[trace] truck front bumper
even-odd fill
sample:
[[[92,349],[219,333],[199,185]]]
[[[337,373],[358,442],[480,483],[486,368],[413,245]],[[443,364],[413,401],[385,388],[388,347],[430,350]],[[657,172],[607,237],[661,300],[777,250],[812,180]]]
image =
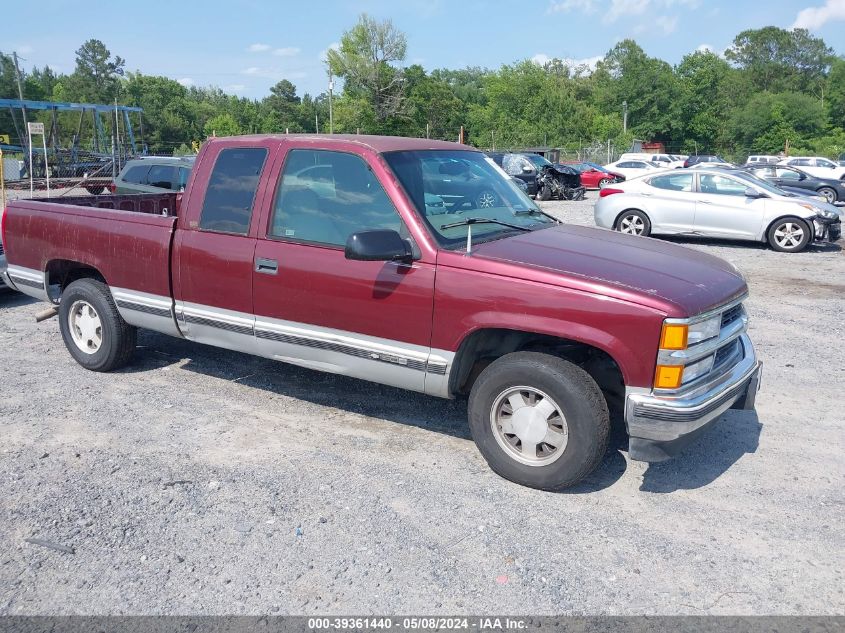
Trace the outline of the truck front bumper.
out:
[[[626,396],[625,419],[630,437],[629,448],[629,458],[640,461],[659,462],[675,456],[691,443],[728,409],[753,409],[757,392],[760,386],[762,365],[757,359],[748,335],[743,334],[740,338],[744,351],[743,358],[727,372],[709,383],[688,393],[675,396],[656,395],[646,390],[629,389]]]
[[[0,291],[7,289],[13,289],[14,287],[11,281],[8,276],[7,271],[7,263],[5,255],[2,248],[0,248]]]

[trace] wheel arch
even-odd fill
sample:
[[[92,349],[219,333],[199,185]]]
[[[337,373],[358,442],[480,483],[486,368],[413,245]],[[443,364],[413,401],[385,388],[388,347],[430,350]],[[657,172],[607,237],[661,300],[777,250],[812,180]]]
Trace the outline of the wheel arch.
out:
[[[623,367],[609,351],[597,345],[580,340],[543,333],[499,327],[485,327],[470,332],[461,341],[452,364],[449,379],[449,392],[451,396],[467,395],[479,374],[492,362],[510,353],[520,351],[538,351],[551,354],[572,362],[588,372],[607,395],[624,396],[625,378]]]
[[[618,230],[619,222],[624,214],[630,212],[635,211],[643,214],[647,219],[653,228],[653,223],[651,217],[648,212],[643,209],[635,207],[628,207],[619,212],[614,219],[613,228],[614,230]]]
[[[67,259],[52,259],[45,265],[45,282],[51,302],[57,303],[61,294],[69,284],[80,279],[89,278],[95,279],[108,285],[106,278],[96,266],[83,262]]]
[[[815,236],[815,227],[813,221],[794,214],[787,213],[777,217],[767,224],[763,232],[762,241],[764,242],[768,242],[769,233],[775,224],[786,219],[794,219],[802,221],[809,227],[810,233],[809,241],[813,240]]]

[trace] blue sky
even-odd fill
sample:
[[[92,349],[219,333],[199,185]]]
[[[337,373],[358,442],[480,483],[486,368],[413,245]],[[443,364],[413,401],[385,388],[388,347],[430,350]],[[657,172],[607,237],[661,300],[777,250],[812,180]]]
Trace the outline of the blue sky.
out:
[[[4,27],[0,50],[7,53],[16,50],[25,60],[24,67],[49,65],[66,73],[73,70],[76,49],[88,38],[97,38],[126,60],[126,70],[169,76],[187,85],[216,85],[231,93],[254,98],[264,97],[273,83],[285,77],[296,85],[300,94],[324,92],[327,81],[321,58],[364,11],[380,19],[389,18],[408,36],[407,64],[421,63],[425,68],[479,66],[491,68],[523,59],[542,60],[553,57],[594,62],[620,40],[631,36],[650,54],[676,64],[684,55],[703,45],[721,53],[741,30],[771,25],[782,27],[804,26],[845,55],[845,0],[525,0],[518,2],[467,0],[380,0],[297,2],[246,0],[189,0],[114,2],[42,0],[36,3],[5,1],[1,13]]]

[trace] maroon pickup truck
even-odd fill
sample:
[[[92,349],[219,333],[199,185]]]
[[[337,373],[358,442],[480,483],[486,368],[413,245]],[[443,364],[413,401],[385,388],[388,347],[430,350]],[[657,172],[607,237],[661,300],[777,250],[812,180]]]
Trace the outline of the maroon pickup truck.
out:
[[[479,449],[495,472],[515,482],[543,489],[568,487],[592,472],[606,452],[610,410],[624,413],[631,459],[658,461],[672,456],[728,408],[753,408],[761,368],[746,332],[746,282],[733,266],[715,257],[656,240],[564,224],[543,213],[486,155],[448,142],[387,137],[280,135],[212,139],[203,146],[184,194],[88,197],[56,201],[16,200],[4,211],[2,233],[8,263],[0,267],[4,280],[15,289],[57,306],[61,333],[71,356],[87,370],[110,371],[131,361],[139,328],[446,398],[467,397],[469,426]]]

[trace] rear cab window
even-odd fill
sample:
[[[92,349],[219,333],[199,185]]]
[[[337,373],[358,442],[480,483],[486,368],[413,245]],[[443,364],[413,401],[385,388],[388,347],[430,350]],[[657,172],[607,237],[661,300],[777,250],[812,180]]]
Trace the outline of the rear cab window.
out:
[[[257,189],[260,181],[260,176],[268,154],[268,149],[264,147],[251,147],[247,148],[226,148],[219,152],[210,176],[200,216],[199,230],[245,235],[248,233]]]
[[[149,165],[137,165],[129,168],[121,179],[125,182],[135,184],[145,184],[150,167]]]

